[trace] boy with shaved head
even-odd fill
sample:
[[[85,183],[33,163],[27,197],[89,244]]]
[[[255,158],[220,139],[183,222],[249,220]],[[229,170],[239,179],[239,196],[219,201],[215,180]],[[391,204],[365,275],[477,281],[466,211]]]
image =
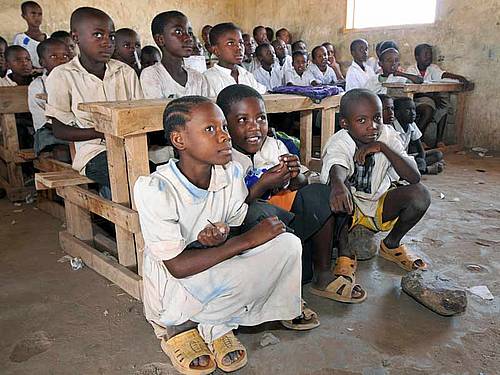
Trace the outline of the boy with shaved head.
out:
[[[74,57],[70,62],[54,68],[47,80],[48,100],[45,115],[52,123],[54,134],[57,138],[75,142],[76,152],[73,162],[73,168],[92,179],[99,185],[101,195],[107,198],[111,196],[104,135],[94,129],[95,125],[89,113],[79,110],[77,104],[88,102],[126,100],[142,99],[143,95],[138,78],[134,70],[126,64],[111,58],[115,48],[115,30],[113,22],[109,16],[101,10],[89,7],[80,7],[73,12],[70,22],[72,38],[79,47],[79,55]]]

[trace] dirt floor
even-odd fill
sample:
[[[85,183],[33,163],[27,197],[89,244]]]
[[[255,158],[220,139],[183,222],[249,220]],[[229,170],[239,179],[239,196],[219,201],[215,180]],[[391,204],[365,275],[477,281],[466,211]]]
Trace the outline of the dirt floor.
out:
[[[240,374],[312,374],[316,375],[451,374],[487,375],[500,374],[500,232],[500,158],[482,158],[471,153],[465,155],[447,155],[448,166],[443,175],[423,178],[432,193],[433,203],[423,222],[407,235],[406,242],[421,251],[431,263],[433,268],[463,287],[486,285],[495,297],[494,301],[487,301],[468,293],[468,307],[464,315],[448,318],[437,315],[421,305],[400,290],[400,279],[405,272],[379,257],[359,264],[358,280],[370,294],[366,302],[359,305],[346,305],[325,300],[310,294],[306,285],[304,295],[310,306],[320,314],[321,326],[313,332],[301,333],[286,331],[274,322],[258,327],[240,329],[240,338],[249,351],[249,364]],[[64,254],[58,246],[57,234],[62,224],[31,205],[16,206],[3,199],[0,203],[0,374],[171,374],[175,373],[142,313],[142,305],[115,286],[88,268],[73,272],[69,263],[57,262]],[[271,332],[280,342],[263,348],[259,343],[265,332]],[[466,267],[470,264],[482,266],[478,272]]]

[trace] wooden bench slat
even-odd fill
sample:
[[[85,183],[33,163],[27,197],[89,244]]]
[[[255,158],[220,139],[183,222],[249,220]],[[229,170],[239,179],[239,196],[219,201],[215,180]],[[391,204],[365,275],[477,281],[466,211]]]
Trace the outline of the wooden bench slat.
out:
[[[37,173],[35,175],[35,185],[38,190],[52,189],[60,187],[80,185],[92,183],[94,182],[86,176],[82,175],[75,171],[71,171],[66,171],[49,172]]]

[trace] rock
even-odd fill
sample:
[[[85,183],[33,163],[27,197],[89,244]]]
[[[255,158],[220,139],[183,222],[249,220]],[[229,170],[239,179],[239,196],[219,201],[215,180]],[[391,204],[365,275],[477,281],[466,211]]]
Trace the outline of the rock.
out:
[[[268,332],[264,333],[260,340],[260,345],[261,347],[265,347],[271,345],[275,345],[279,343],[280,343],[280,339],[278,338],[274,335],[271,333]]]
[[[464,312],[467,305],[467,299],[465,290],[457,286],[450,280],[432,271],[419,270],[415,270],[402,277],[401,284],[403,291],[408,294],[422,304],[438,314],[445,316],[452,316]]]
[[[379,235],[360,225],[357,225],[349,234],[348,240],[348,244],[347,248],[356,255],[358,260],[368,260],[374,257],[377,253],[380,243],[381,239]]]
[[[33,333],[30,337],[24,339],[18,342],[14,348],[9,358],[13,362],[23,362],[29,359],[34,356],[47,351],[52,344],[53,340],[46,332],[42,331],[38,331]]]

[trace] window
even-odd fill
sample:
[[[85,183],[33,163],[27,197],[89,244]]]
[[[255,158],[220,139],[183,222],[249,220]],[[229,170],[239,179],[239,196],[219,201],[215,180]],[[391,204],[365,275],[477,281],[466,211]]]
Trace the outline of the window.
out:
[[[348,0],[347,7],[346,29],[353,29],[401,25],[422,24],[432,23],[435,21],[436,5],[436,0]]]

